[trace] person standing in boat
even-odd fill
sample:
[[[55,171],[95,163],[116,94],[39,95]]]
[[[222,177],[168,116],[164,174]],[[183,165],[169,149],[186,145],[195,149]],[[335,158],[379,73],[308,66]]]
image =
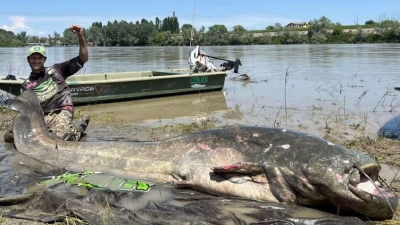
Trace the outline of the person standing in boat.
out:
[[[90,119],[88,116],[84,116],[76,123],[73,122],[74,110],[70,89],[66,83],[65,79],[79,71],[89,59],[88,52],[83,32],[83,28],[79,25],[71,25],[70,30],[77,35],[79,42],[79,56],[73,58],[67,61],[61,63],[57,63],[49,67],[44,66],[47,58],[44,46],[34,46],[30,48],[27,56],[27,60],[32,71],[28,79],[24,81],[21,87],[21,93],[30,90],[35,91],[37,95],[45,116],[45,121],[50,133],[61,139],[71,141],[79,141],[83,135],[84,135]],[[4,138],[7,139],[7,133]]]

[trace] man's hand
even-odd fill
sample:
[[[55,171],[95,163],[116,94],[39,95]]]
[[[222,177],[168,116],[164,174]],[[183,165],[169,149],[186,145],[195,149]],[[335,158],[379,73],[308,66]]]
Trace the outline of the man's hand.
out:
[[[77,35],[79,43],[80,48],[79,49],[79,56],[83,63],[87,62],[89,58],[85,40],[84,41],[83,28],[79,25],[72,25],[70,28],[70,29],[73,33]]]
[[[70,28],[71,31],[79,36],[83,35],[83,28],[79,25],[72,25]]]

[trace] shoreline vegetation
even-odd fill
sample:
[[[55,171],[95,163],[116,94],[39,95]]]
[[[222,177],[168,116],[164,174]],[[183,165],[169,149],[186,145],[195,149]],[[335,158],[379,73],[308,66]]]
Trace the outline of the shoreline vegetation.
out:
[[[383,19],[378,22],[371,20],[367,21],[362,25],[343,25],[338,22],[334,23],[331,20],[324,16],[318,19],[314,19],[301,25],[289,26],[289,24],[284,26],[279,23],[267,26],[264,30],[247,30],[241,25],[236,25],[229,31],[225,25],[215,24],[207,29],[203,26],[199,29],[195,29],[189,24],[179,25],[178,17],[165,17],[162,21],[157,17],[154,22],[144,19],[134,22],[122,21],[108,21],[106,25],[101,22],[93,22],[89,28],[85,28],[85,36],[88,46],[103,46],[107,47],[118,46],[178,46],[201,45],[205,46],[226,45],[259,45],[282,44],[329,44],[362,43],[400,43],[400,22],[396,19]],[[23,47],[37,44],[47,46],[74,46],[78,44],[77,38],[66,28],[62,34],[55,32],[46,37],[32,36],[27,35],[25,31],[15,34],[13,32],[0,29],[0,47]]]

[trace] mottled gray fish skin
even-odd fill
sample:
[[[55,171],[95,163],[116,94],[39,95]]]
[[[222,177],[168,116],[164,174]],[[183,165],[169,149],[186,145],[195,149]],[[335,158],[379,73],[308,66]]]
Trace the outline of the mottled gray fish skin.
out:
[[[367,155],[353,151],[314,136],[279,128],[251,127],[241,127],[211,130],[194,133],[159,142],[70,142],[59,140],[49,135],[44,122],[43,115],[35,94],[28,91],[13,100],[11,107],[18,112],[14,119],[13,128],[16,149],[29,156],[46,163],[75,171],[93,170],[115,175],[155,182],[172,182],[178,187],[188,187],[214,195],[232,196],[250,199],[273,202],[285,202],[308,205],[330,204],[344,210],[359,213],[371,218],[382,219],[391,218],[397,207],[397,195],[382,188],[384,196],[367,180],[360,173],[355,165],[362,169],[376,182],[381,166]]]

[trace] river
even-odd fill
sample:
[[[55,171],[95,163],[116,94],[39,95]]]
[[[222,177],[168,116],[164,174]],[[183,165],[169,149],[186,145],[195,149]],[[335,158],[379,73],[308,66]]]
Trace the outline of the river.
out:
[[[336,116],[335,120],[348,120],[356,125],[363,124],[366,130],[372,133],[376,132],[383,124],[397,115],[399,104],[399,99],[393,87],[399,84],[400,54],[400,44],[354,44],[352,45],[288,45],[222,46],[205,46],[201,48],[209,55],[221,58],[233,60],[238,56],[243,64],[238,73],[250,76],[250,82],[244,82],[233,78],[241,78],[236,74],[230,74],[227,78],[223,92],[227,107],[241,114],[234,118],[224,117],[225,122],[253,125],[300,127],[308,132],[320,134],[320,129],[325,126],[326,120]],[[90,60],[78,74],[105,72],[116,72],[188,67],[187,60],[190,47],[89,47]],[[30,69],[26,61],[26,54],[29,48],[0,48],[0,54],[3,59],[0,63],[0,74],[10,74],[22,76],[28,76]],[[47,47],[47,66],[77,56],[78,47]],[[140,117],[139,120],[163,118],[162,114],[154,115],[147,117]],[[164,97],[147,101],[165,102]],[[214,60],[214,65],[218,66],[222,61]],[[160,105],[165,108],[165,103]]]
[[[225,122],[253,125],[300,127],[311,133],[320,133],[320,129],[331,119],[335,121],[344,120],[356,126],[362,125],[369,133],[375,133],[388,121],[397,116],[399,105],[398,93],[392,87],[399,85],[400,53],[400,44],[345,44],[343,45],[285,45],[241,46],[205,46],[201,48],[209,55],[221,58],[233,60],[239,57],[243,65],[238,72],[250,76],[250,82],[237,81],[237,74],[230,74],[227,78],[223,92],[227,107],[240,114],[234,118],[224,117]],[[90,60],[78,74],[176,68],[188,67],[187,60],[190,47],[89,47]],[[29,48],[0,48],[0,53],[3,59],[0,63],[0,74],[10,74],[22,76],[28,76],[30,69],[26,61],[26,54]],[[48,47],[46,66],[77,56],[78,47]],[[165,111],[164,97],[141,102],[145,104],[151,101],[151,105],[161,105],[159,111]],[[163,118],[163,114],[153,114],[151,116],[138,118],[138,120]],[[222,61],[214,60],[215,65],[219,66]],[[180,101],[179,97],[174,97],[176,102]],[[173,111],[168,118],[174,118]],[[137,107],[139,102],[134,102]]]

